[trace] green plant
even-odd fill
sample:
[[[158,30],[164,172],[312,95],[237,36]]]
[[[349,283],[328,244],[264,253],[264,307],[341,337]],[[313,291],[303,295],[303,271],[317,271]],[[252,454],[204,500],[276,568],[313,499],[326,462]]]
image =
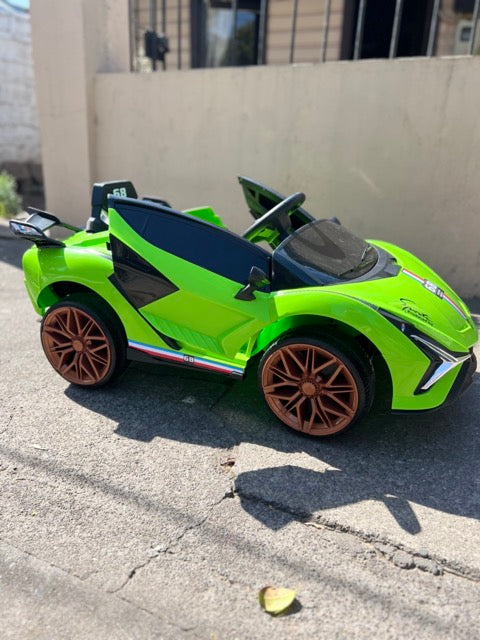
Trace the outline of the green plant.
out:
[[[0,216],[5,217],[11,217],[17,214],[21,209],[21,199],[16,190],[16,183],[14,178],[10,174],[3,170],[0,174]]]

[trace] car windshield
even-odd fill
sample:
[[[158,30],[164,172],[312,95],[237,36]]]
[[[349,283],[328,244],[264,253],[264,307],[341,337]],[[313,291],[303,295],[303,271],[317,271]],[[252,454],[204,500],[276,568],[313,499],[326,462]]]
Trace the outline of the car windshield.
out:
[[[374,247],[350,232],[341,225],[329,220],[317,220],[304,226],[285,240],[276,250],[283,253],[287,258],[308,273],[315,280],[315,272],[321,272],[337,280],[348,280],[357,278],[368,272],[376,263],[378,259],[378,254]]]

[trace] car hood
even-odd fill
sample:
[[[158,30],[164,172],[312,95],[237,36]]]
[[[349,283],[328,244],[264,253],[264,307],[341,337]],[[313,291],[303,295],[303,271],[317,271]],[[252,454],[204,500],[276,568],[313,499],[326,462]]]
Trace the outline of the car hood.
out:
[[[394,257],[400,269],[396,275],[391,277],[353,282],[338,287],[339,292],[350,295],[378,308],[389,312],[422,331],[453,351],[465,351],[471,348],[478,338],[477,330],[468,309],[462,300],[442,278],[426,265],[407,251],[388,243],[371,241],[371,243],[385,250]]]

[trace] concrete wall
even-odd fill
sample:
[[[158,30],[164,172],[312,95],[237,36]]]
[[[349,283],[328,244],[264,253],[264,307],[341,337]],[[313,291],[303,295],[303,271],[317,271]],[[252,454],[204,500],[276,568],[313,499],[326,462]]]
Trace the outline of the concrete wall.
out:
[[[181,208],[210,203],[234,230],[241,231],[250,221],[236,178],[238,174],[247,174],[287,194],[301,189],[307,193],[306,207],[317,216],[336,215],[361,236],[386,239],[408,248],[426,261],[466,296],[480,295],[480,82],[480,58],[453,58],[449,59],[406,59],[332,63],[324,65],[210,69],[156,74],[98,74],[95,83],[95,179],[131,178],[141,193],[159,194]]]
[[[128,0],[35,0],[31,5],[33,51],[38,103],[38,109],[42,138],[42,155],[47,206],[64,218],[87,218],[91,193],[91,185],[96,175],[94,162],[96,151],[95,133],[94,78],[96,72],[125,71],[130,70],[130,55],[128,26]]]
[[[29,15],[0,9],[0,165],[9,162],[17,163],[38,162],[40,158],[40,134],[37,117],[31,44],[31,33]]]

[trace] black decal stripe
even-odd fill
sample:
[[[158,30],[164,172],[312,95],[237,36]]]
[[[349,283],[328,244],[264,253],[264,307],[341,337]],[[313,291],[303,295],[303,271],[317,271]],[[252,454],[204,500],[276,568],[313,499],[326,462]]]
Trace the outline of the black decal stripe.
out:
[[[121,285],[114,273],[108,278],[112,285],[116,288],[135,310],[139,315],[166,344],[171,348],[175,350],[180,350],[181,346],[177,342],[176,340],[164,334],[154,327],[152,323],[147,320],[140,312]]]
[[[114,271],[118,281],[135,307],[139,308],[178,291],[178,287],[152,265],[121,241],[113,235],[110,235],[110,242],[114,264]]]

